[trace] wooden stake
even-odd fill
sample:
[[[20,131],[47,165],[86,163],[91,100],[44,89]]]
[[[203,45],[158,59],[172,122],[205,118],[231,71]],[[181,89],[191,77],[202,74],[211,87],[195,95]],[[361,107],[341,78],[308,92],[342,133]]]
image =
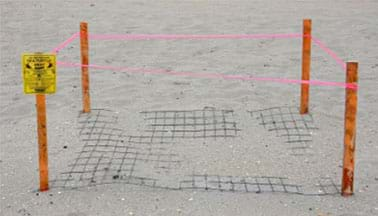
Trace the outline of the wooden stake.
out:
[[[90,104],[89,83],[89,77],[88,66],[89,62],[88,57],[88,32],[87,23],[81,21],[80,26],[80,34],[81,60],[82,68],[81,66],[82,72],[82,85],[83,105],[83,112],[86,113],[91,111]]]
[[[41,94],[37,94],[36,97],[37,116],[38,132],[39,157],[39,161],[40,181],[40,191],[45,191],[49,189],[48,176],[48,154],[47,145],[46,112],[46,108],[45,95]]]
[[[356,128],[357,102],[357,89],[353,89],[347,88],[346,91],[345,114],[344,135],[344,151],[343,166],[342,189],[342,196],[349,196],[353,194],[354,167],[355,161],[355,150]],[[358,62],[348,62],[347,65],[346,79],[346,83],[357,84],[358,80]]]
[[[311,52],[311,21],[310,19],[306,19],[304,20],[303,21],[303,36],[302,57],[302,80],[309,81],[310,79],[310,74]],[[300,110],[300,114],[304,114],[308,113],[309,95],[309,84],[302,83],[301,86],[301,99]]]

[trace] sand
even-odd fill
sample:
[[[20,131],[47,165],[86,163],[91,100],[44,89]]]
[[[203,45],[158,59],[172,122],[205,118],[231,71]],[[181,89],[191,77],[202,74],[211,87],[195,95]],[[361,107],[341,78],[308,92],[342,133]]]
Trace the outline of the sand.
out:
[[[179,1],[2,1],[1,6],[1,73],[0,118],[1,215],[62,215],[69,216],[110,215],[378,215],[378,146],[378,119],[377,82],[378,56],[377,1]],[[329,47],[344,61],[354,60],[359,62],[358,112],[356,150],[355,195],[346,198],[340,197],[343,139],[345,88],[325,86],[311,86],[310,115],[298,115],[300,88],[299,84],[233,80],[90,69],[91,104],[93,109],[90,114],[82,114],[80,69],[58,66],[58,89],[55,94],[47,96],[47,106],[50,191],[38,192],[39,182],[35,100],[34,95],[24,95],[20,59],[23,52],[48,52],[78,31],[80,21],[88,21],[90,34],[243,34],[301,33],[303,18],[312,18],[313,35]],[[193,40],[90,41],[90,63],[118,67],[130,67],[204,73],[296,79],[300,79],[302,38],[281,39],[249,40],[245,39]],[[344,83],[345,71],[326,53],[313,43],[312,50],[311,79]],[[79,42],[78,38],[58,53],[58,61],[80,63]],[[281,130],[282,124],[263,124],[270,121],[284,121],[296,131]]]

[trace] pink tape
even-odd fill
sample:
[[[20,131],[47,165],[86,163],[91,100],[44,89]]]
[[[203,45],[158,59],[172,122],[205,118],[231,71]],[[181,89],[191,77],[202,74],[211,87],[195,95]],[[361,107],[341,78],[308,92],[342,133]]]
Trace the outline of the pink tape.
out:
[[[81,34],[78,32],[74,34],[69,38],[65,41],[60,44],[55,48],[51,51],[54,53],[57,53],[69,44],[79,36]]]
[[[296,34],[242,34],[220,35],[185,35],[171,34],[173,35],[165,34],[135,34],[113,35],[102,35],[94,34],[89,36],[89,38],[95,40],[144,40],[163,39],[167,40],[190,39],[269,39],[288,38],[292,38],[311,37],[315,44],[317,45],[333,58],[343,69],[346,69],[346,64],[330,49],[321,42],[321,41],[310,35]]]
[[[164,74],[171,75],[192,77],[209,78],[219,78],[229,80],[257,81],[267,81],[280,83],[293,84],[305,84],[323,86],[330,86],[346,88],[352,89],[356,89],[359,87],[355,84],[336,82],[320,81],[312,80],[308,81],[304,80],[299,80],[279,78],[273,78],[257,77],[237,75],[231,75],[212,73],[207,73],[185,72],[180,72],[162,69],[151,69],[137,68],[123,67],[103,66],[91,64],[89,65],[84,65],[75,63],[65,62],[57,62],[58,65],[65,67],[85,67],[97,69],[117,71],[139,72],[151,74]]]
[[[187,39],[259,39],[282,38],[299,38],[304,36],[301,34],[234,34],[224,35],[222,34],[218,35],[214,34],[208,35],[190,35],[168,34],[134,34],[112,35],[108,35],[90,34],[88,38],[95,40],[141,40],[164,39],[168,40]]]
[[[132,34],[112,35],[108,35],[92,34],[88,36],[90,39],[99,40],[140,40],[163,39],[169,40],[186,39],[262,39],[285,38],[292,38],[311,37],[315,44],[317,45],[331,57],[345,70],[346,68],[346,63],[337,56],[334,52],[318,39],[310,35],[296,34],[242,34],[218,35],[214,34],[210,35],[196,35],[162,34]],[[53,49],[52,53],[57,53],[65,47],[80,35],[78,31],[65,41],[55,48]]]
[[[281,38],[292,38],[311,37],[315,44],[317,45],[331,57],[345,70],[346,68],[346,63],[341,60],[333,51],[321,42],[321,41],[310,35],[296,34],[248,34],[214,35],[182,35],[174,34],[170,35],[166,34],[135,34],[113,35],[95,35],[89,35],[89,39],[102,40],[139,40],[162,39],[170,40],[183,39],[258,39]],[[354,84],[335,82],[322,81],[310,80],[311,81],[289,79],[256,77],[235,75],[230,75],[211,73],[180,72],[164,70],[165,69],[149,69],[139,68],[119,67],[92,65],[84,65],[66,62],[58,62],[58,65],[69,67],[88,67],[97,69],[101,69],[119,71],[140,72],[154,74],[166,74],[180,76],[198,77],[207,78],[217,78],[250,81],[266,81],[282,83],[288,83],[305,84],[325,86],[334,86],[353,89],[357,89],[359,87]],[[77,32],[65,41],[55,48],[54,48],[52,52],[57,53],[78,37],[81,33]]]
[[[316,45],[317,45],[323,50],[331,57],[345,70],[346,70],[346,63],[340,58],[329,48],[325,45],[319,40],[316,37],[315,39],[312,35],[312,39]]]

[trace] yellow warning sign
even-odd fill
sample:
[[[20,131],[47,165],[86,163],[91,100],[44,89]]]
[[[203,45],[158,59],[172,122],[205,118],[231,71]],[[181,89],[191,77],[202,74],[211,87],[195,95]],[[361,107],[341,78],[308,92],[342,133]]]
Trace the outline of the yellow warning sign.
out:
[[[26,53],[22,55],[23,81],[24,79],[24,94],[48,94],[55,93],[56,89],[56,55],[48,53]]]

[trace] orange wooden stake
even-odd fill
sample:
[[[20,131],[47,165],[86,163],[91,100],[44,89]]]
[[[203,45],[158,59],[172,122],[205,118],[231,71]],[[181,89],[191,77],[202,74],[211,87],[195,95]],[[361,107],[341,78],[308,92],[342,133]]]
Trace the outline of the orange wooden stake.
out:
[[[303,21],[303,36],[302,57],[302,80],[309,81],[310,79],[310,74],[311,52],[311,21],[310,19],[306,19],[304,20]],[[309,84],[302,83],[301,86],[301,99],[300,110],[300,114],[304,114],[308,113],[309,99]]]
[[[355,150],[356,128],[357,102],[357,89],[353,89],[347,88],[346,92],[345,115],[344,145],[343,172],[342,183],[342,196],[349,196],[353,194],[354,167],[355,161]],[[347,62],[346,83],[357,84],[358,80],[358,63],[354,62]]]
[[[38,132],[39,157],[39,161],[40,181],[40,191],[45,191],[49,189],[48,176],[48,160],[47,139],[46,117],[46,108],[45,95],[41,94],[37,94],[36,97],[37,116]]]
[[[81,21],[80,26],[80,38],[81,56],[81,60],[82,68],[81,66],[82,72],[82,86],[83,106],[83,112],[86,113],[91,111],[90,104],[89,83],[89,77],[88,66],[89,62],[88,57],[88,30],[87,23]]]

